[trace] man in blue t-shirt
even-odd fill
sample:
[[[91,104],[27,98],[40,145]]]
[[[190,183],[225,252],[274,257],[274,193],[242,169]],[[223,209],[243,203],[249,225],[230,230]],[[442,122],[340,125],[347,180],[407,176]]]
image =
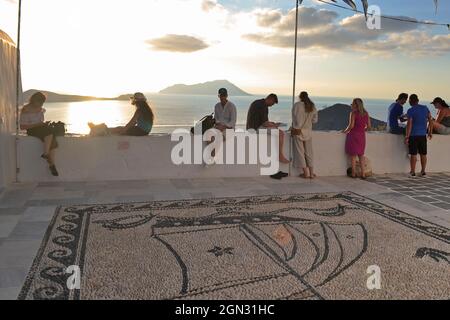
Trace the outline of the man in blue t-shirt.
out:
[[[407,120],[404,115],[403,105],[408,101],[408,94],[404,93],[401,93],[395,103],[391,104],[389,108],[388,112],[387,131],[392,134],[405,134],[406,130],[404,127],[400,126],[400,122],[406,122]]]
[[[426,176],[427,154],[427,134],[430,140],[432,137],[433,119],[429,110],[428,107],[419,104],[419,100],[418,95],[414,94],[409,97],[409,102],[411,106],[407,113],[408,121],[405,142],[409,147],[409,153],[411,156],[410,162],[411,168],[410,176],[414,177],[416,176],[415,172],[417,160],[417,154],[420,154],[422,170],[421,173],[421,177]]]

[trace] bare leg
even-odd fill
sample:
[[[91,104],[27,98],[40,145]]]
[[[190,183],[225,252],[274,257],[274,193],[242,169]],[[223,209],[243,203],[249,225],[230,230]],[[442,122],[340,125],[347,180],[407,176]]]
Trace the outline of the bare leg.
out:
[[[438,131],[441,127],[442,125],[439,123],[435,121],[433,124],[433,126],[434,132],[438,132]]]
[[[48,156],[50,152],[52,143],[53,141],[53,135],[49,135],[44,138],[44,155]]]
[[[417,157],[417,155],[411,155],[410,159],[411,173],[415,173],[416,169]]]
[[[356,158],[358,157],[354,156],[351,156],[351,163],[352,173],[352,177],[356,177]]]
[[[283,131],[281,130],[279,130],[279,160],[280,162],[286,164],[291,162],[287,159],[285,157],[283,154],[284,146],[284,141],[285,135]]]
[[[51,149],[53,150],[50,150],[48,160],[49,165],[54,165],[55,163],[55,149]]]
[[[363,156],[359,156],[359,159],[361,171],[361,178],[363,179],[367,178],[365,176],[365,169],[364,171],[365,165],[365,157]]]
[[[313,167],[309,167],[310,177],[312,179],[316,178],[317,177],[315,173],[314,174],[314,170]]]
[[[125,128],[126,127],[116,127],[114,128],[109,128],[109,130],[110,134],[115,135],[119,135],[123,133]]]
[[[301,175],[302,178],[309,179],[311,177],[310,174],[308,167],[304,167],[306,168],[303,168],[303,175]]]
[[[427,156],[425,155],[420,155],[421,163],[422,171],[420,172],[425,173],[426,173],[427,160]]]

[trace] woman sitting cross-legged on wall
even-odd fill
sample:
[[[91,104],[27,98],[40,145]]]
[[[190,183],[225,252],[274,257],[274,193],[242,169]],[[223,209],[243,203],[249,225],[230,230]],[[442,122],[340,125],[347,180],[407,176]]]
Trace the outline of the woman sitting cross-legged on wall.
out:
[[[59,175],[54,162],[54,151],[58,146],[53,130],[50,127],[45,121],[44,115],[45,111],[43,107],[47,97],[41,92],[37,92],[31,96],[29,103],[22,108],[20,115],[20,130],[26,130],[28,135],[38,138],[44,142],[44,153],[40,156],[48,162],[50,171],[53,176],[57,176]]]
[[[130,96],[132,106],[133,105],[137,107],[132,118],[125,127],[108,128],[105,124],[95,125],[92,123],[88,124],[91,130],[91,135],[107,135],[109,134],[114,135],[137,136],[147,136],[151,131],[153,126],[154,120],[154,114],[152,110],[147,102],[147,98],[141,93],[136,93],[131,97]]]
[[[441,98],[438,97],[434,99],[432,103],[438,111],[438,115],[436,120],[434,123],[434,131],[439,134],[446,135],[450,135],[450,108],[448,104]]]
[[[342,132],[347,134],[345,148],[347,154],[351,160],[351,176],[356,179],[356,159],[359,158],[361,170],[361,178],[365,180],[365,173],[363,168],[365,168],[365,156],[364,158],[366,143],[366,136],[365,131],[371,129],[371,123],[369,115],[364,106],[362,99],[357,98],[352,101],[352,111],[350,115],[349,126]]]

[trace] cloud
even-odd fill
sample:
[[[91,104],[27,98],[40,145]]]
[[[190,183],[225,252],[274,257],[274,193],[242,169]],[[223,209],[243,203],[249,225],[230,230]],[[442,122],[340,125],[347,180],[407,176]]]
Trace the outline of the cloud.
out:
[[[400,51],[407,55],[415,56],[428,54],[441,55],[450,52],[450,35],[431,35],[420,25],[413,23],[406,23],[389,19],[381,18],[381,30],[371,30],[367,28],[364,16],[359,14],[339,20],[337,14],[332,11],[303,7],[301,11],[299,34],[299,41],[302,49],[314,49],[327,51],[348,50],[362,52],[372,55],[390,55],[395,51]],[[255,15],[259,25],[266,29],[260,32],[245,34],[241,37],[247,40],[278,48],[290,48],[294,47],[295,11],[291,11],[284,15],[279,10],[270,10],[272,11],[256,12]],[[402,18],[417,21],[409,17],[400,17]]]
[[[208,12],[212,10],[217,6],[218,6],[217,2],[212,0],[203,0],[201,4],[202,10],[206,12]]]
[[[271,27],[274,31],[281,32],[292,31],[295,27],[295,22],[296,14],[295,10],[291,10],[285,15],[282,14],[281,10],[263,10],[255,12],[255,13],[259,27]],[[314,29],[331,23],[339,16],[336,12],[328,10],[311,8],[309,7],[301,7],[299,10],[299,20],[301,28],[306,29]]]
[[[162,37],[148,40],[145,42],[150,45],[151,45],[154,50],[162,51],[179,52],[186,53],[198,51],[205,49],[210,46],[202,40],[191,36],[183,35],[169,34]]]

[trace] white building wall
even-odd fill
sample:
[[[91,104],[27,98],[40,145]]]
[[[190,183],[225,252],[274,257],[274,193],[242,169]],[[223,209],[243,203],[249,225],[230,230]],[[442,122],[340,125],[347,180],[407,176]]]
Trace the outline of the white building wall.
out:
[[[171,151],[176,142],[171,142],[168,134],[159,136],[141,137],[57,138],[60,146],[56,154],[56,161],[60,176],[56,178],[51,176],[44,160],[40,158],[42,151],[42,144],[38,139],[31,137],[21,137],[19,141],[18,158],[20,170],[19,180],[23,182],[58,181],[98,181],[171,178],[254,177],[260,175],[259,167],[255,165],[237,165],[231,166],[215,165],[208,167],[201,165],[189,165],[175,166],[171,160]],[[367,138],[367,145],[366,154],[370,159],[374,172],[378,174],[393,173],[407,173],[409,169],[409,160],[407,156],[407,150],[402,137],[383,133],[368,133]],[[344,151],[345,141],[345,135],[337,132],[315,132],[313,139],[315,158],[315,170],[319,176],[340,176],[345,175],[348,161]],[[429,144],[429,172],[450,172],[450,136],[443,136],[435,135],[433,139]],[[285,166],[281,170],[287,172],[289,167]],[[287,142],[286,149],[287,155],[289,147]]]
[[[2,37],[2,33],[0,31],[0,188],[3,188],[15,180],[15,138],[13,134],[16,130],[15,116],[16,100],[16,48],[6,37]]]

